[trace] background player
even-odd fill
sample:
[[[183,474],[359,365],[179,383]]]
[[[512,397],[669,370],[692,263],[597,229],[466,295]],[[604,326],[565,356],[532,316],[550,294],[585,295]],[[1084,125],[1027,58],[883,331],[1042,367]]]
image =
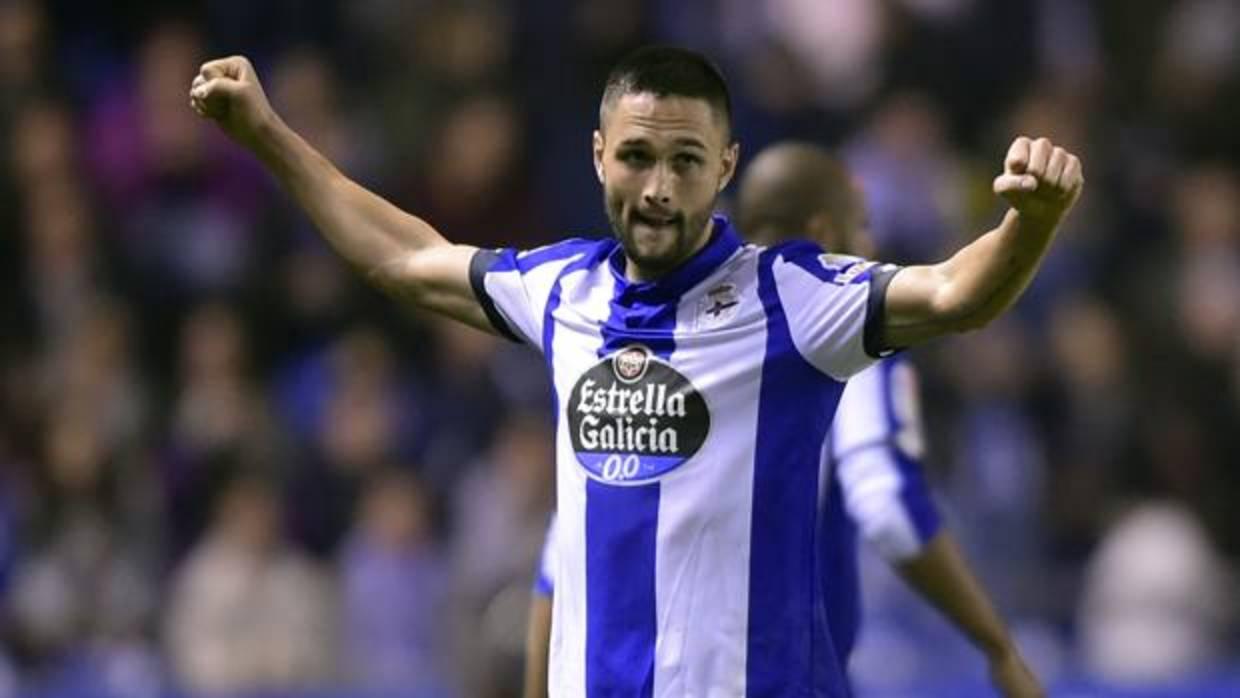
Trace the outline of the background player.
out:
[[[985,654],[994,685],[1007,697],[1042,696],[1038,681],[1026,667],[1005,626],[966,563],[953,536],[943,528],[918,462],[923,452],[922,427],[917,408],[916,377],[912,364],[899,355],[881,361],[849,379],[825,446],[821,561],[831,635],[840,664],[846,668],[859,629],[861,606],[856,537],[859,532],[923,598],[940,610]],[[869,257],[874,253],[867,232],[864,199],[845,167],[820,148],[806,143],[785,142],[763,149],[746,169],[739,184],[738,221],[751,240],[767,246],[806,236],[832,252]],[[546,695],[546,666],[554,588],[554,521],[549,530],[532,597],[527,639],[526,698]]]

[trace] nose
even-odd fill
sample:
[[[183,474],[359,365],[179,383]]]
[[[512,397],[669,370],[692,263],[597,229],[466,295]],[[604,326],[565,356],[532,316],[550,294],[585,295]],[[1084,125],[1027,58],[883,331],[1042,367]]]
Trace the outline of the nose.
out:
[[[672,183],[672,176],[665,164],[659,164],[653,168],[647,181],[643,193],[644,202],[649,205],[664,207],[670,205],[671,201],[670,195]]]

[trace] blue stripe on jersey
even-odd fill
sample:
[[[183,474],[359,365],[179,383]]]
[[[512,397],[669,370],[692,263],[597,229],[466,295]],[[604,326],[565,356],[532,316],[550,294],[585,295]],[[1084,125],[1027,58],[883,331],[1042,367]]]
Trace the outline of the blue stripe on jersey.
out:
[[[922,543],[926,542],[938,532],[941,523],[938,512],[918,461],[898,447],[895,440],[902,427],[895,409],[895,394],[892,378],[893,371],[901,362],[889,360],[880,364],[885,413],[888,421],[889,448],[899,469],[901,480],[900,497]]]
[[[751,530],[749,600],[746,681],[748,698],[771,698],[812,695],[849,696],[830,640],[817,563],[818,480],[822,445],[844,386],[816,370],[795,350],[772,271],[779,249],[764,250],[758,261],[759,295],[767,316],[767,342],[759,400]]]
[[[618,486],[587,480],[586,523],[587,585],[586,686],[588,696],[636,696],[644,698],[652,695],[657,627],[655,559],[660,488],[659,482],[636,486]],[[676,302],[651,304],[647,301],[659,284],[632,284],[618,273],[608,318],[601,329],[603,343],[597,353],[602,358],[630,344],[641,343],[666,361],[674,349]],[[613,263],[620,254],[618,249],[612,253]]]
[[[588,698],[650,698],[653,694],[654,669],[657,626],[655,591],[655,555],[660,489],[659,483],[629,487],[610,485],[588,478],[586,488],[586,568],[587,586],[586,689]]]
[[[586,491],[586,568],[587,584],[586,687],[589,698],[605,696],[649,698],[653,693],[657,623],[655,566],[660,488],[659,482],[635,486],[609,485],[590,478]],[[710,242],[680,268],[654,282],[636,283],[626,279],[622,249],[612,251],[609,263],[616,284],[609,315],[601,330],[603,343],[598,352],[600,359],[630,344],[641,344],[666,361],[676,348],[674,334],[679,297],[724,263],[740,245],[739,238],[725,219],[716,216]]]
[[[847,514],[837,469],[833,463],[821,527],[819,548],[821,576],[828,623],[831,638],[840,667],[846,675],[850,655],[854,647],[861,620],[860,584],[857,553],[857,533],[855,524]]]

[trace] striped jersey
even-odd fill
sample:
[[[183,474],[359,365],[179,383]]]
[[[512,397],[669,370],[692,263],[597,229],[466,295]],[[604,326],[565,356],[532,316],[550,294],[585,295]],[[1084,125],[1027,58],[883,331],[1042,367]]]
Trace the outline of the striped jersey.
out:
[[[829,630],[839,663],[845,670],[859,631],[861,616],[860,582],[856,547],[858,535],[891,563],[916,557],[940,528],[940,518],[920,466],[924,445],[914,367],[900,356],[883,360],[851,378],[846,385],[823,449],[823,472],[820,477],[819,560]],[[549,525],[533,591],[546,597],[553,594],[555,563],[555,517]]]
[[[709,243],[679,268],[652,283],[628,281],[623,251],[616,240],[571,240],[531,251],[479,251],[470,267],[474,289],[496,330],[542,351],[551,375],[556,419],[557,494],[554,575],[556,586],[549,668],[549,694],[559,697],[735,697],[846,696],[848,691],[832,644],[816,552],[819,548],[821,450],[847,378],[874,362],[886,286],[896,268],[826,253],[811,243],[791,242],[768,248],[745,245],[726,217],[715,216]]]

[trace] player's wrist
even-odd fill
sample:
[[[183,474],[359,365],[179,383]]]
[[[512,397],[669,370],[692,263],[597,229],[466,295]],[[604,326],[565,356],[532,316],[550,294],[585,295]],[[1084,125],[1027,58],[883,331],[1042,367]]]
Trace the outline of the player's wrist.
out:
[[[272,109],[257,117],[242,139],[243,145],[259,158],[270,165],[282,163],[289,150],[294,147],[295,136],[292,131]]]
[[[981,643],[981,648],[989,663],[993,666],[1003,665],[1019,658],[1020,654],[1015,644],[1010,637],[1003,637],[985,641]]]

